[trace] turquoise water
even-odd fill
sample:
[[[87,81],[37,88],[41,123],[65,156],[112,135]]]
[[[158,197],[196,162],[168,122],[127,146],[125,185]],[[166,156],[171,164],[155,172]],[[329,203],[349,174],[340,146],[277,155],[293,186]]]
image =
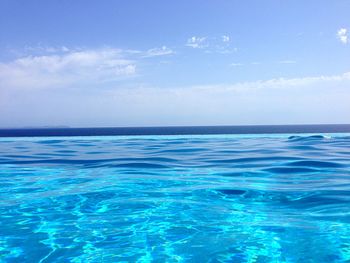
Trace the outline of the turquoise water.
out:
[[[162,136],[14,138],[0,138],[0,261],[5,262],[350,262],[350,134],[308,135],[281,135]]]

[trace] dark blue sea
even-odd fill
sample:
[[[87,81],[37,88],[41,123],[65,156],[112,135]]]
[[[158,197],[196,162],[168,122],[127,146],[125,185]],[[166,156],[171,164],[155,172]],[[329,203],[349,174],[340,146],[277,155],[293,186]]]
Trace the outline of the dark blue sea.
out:
[[[350,125],[316,126],[281,126],[211,127],[139,128],[122,128],[86,129],[8,129],[0,131],[0,223],[0,262],[235,262],[350,262]]]

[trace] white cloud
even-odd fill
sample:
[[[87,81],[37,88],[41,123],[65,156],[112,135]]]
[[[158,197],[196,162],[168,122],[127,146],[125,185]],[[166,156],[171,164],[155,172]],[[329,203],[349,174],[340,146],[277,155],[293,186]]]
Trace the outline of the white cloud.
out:
[[[229,42],[230,42],[230,37],[226,35],[223,35],[222,37],[222,41],[226,43]]]
[[[340,41],[344,44],[347,44],[349,40],[348,35],[348,29],[344,28],[342,28],[337,31],[337,36]]]
[[[67,92],[59,89],[33,90],[12,90],[12,93],[0,97],[0,126],[53,125],[90,126],[113,126],[186,125],[273,124],[304,123],[343,123],[348,122],[350,107],[350,72],[337,75],[308,77],[291,79],[281,78],[259,81],[230,84],[178,87],[169,88],[165,87],[118,87],[118,89],[103,89],[90,92]]]
[[[296,78],[277,78],[266,80],[228,84],[207,85],[180,87],[155,87],[137,86],[134,81],[120,82],[123,78],[136,75],[137,59],[149,54],[154,56],[170,54],[167,47],[142,51],[132,51],[109,48],[84,50],[67,49],[60,52],[34,56],[24,56],[14,60],[0,63],[0,126],[64,125],[77,126],[130,126],[153,125],[194,125],[251,124],[312,123],[335,123],[348,122],[348,114],[350,110],[350,72],[337,75]],[[86,87],[91,85],[97,88],[74,91],[71,87]],[[241,63],[232,63],[231,66],[241,66]],[[136,60],[127,59],[131,57]]]
[[[279,64],[294,64],[298,63],[294,60],[281,60],[283,61],[278,61]]]
[[[332,76],[320,76],[290,79],[280,78],[263,81],[248,82],[232,84],[197,86],[166,88],[144,88],[112,90],[113,96],[123,109],[122,112],[131,112],[125,125],[220,125],[239,124],[275,124],[298,123],[340,123],[348,120],[350,94],[349,89],[350,73]]]
[[[116,49],[104,49],[94,50],[74,51],[70,52],[64,49],[65,53],[36,56],[27,56],[16,59],[7,63],[0,63],[0,80],[1,84],[0,89],[5,87],[20,88],[33,88],[54,87],[64,85],[81,84],[112,81],[117,80],[123,77],[135,74],[136,66],[133,61],[123,58],[121,51]]]
[[[207,46],[205,42],[207,38],[205,37],[199,37],[193,36],[187,40],[186,46],[194,48],[203,48]]]
[[[35,54],[41,54],[60,53],[69,52],[78,51],[78,49],[71,49],[65,46],[60,46],[56,47],[52,46],[47,46],[40,44],[39,44],[35,46],[25,46],[24,51],[28,53]]]
[[[187,39],[186,46],[198,49],[203,49],[205,53],[212,54],[216,53],[221,54],[231,54],[238,51],[238,47],[231,47],[231,43],[230,45],[231,40],[230,36],[226,35],[223,35],[219,37],[204,37],[192,36],[191,38]]]
[[[161,56],[173,54],[174,52],[173,50],[165,46],[160,47],[162,48],[155,48],[147,50],[145,55],[142,57],[150,57]]]
[[[242,66],[244,65],[241,63],[232,63],[229,65],[235,67]]]
[[[220,90],[226,90],[246,92],[250,90],[268,90],[283,89],[296,88],[294,87],[301,88],[308,87],[308,86],[313,88],[319,85],[327,85],[327,83],[334,83],[346,81],[346,82],[350,81],[350,72],[338,75],[324,76],[307,77],[301,78],[278,78],[267,80],[262,81],[246,82],[238,83],[230,85],[203,86],[197,86],[197,88],[205,89],[209,89],[216,88]],[[331,88],[331,85],[328,86]]]

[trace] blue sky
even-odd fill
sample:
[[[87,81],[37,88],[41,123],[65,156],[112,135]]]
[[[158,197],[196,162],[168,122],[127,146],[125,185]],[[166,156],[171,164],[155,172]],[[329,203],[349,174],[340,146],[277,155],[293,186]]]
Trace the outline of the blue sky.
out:
[[[0,127],[10,127],[67,125],[76,127],[113,126],[206,125],[337,123],[350,123],[350,2],[346,0],[322,1],[280,1],[274,0],[234,1],[29,1],[1,0],[0,8]]]

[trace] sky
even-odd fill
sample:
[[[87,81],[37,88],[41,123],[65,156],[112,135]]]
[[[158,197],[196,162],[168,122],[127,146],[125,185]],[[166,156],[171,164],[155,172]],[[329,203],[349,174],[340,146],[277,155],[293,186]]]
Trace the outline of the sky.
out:
[[[60,126],[82,127],[163,126],[204,125],[316,124],[350,124],[350,0],[283,0],[179,0],[175,1],[161,0],[103,0],[99,1],[43,0],[0,0],[0,128]]]

